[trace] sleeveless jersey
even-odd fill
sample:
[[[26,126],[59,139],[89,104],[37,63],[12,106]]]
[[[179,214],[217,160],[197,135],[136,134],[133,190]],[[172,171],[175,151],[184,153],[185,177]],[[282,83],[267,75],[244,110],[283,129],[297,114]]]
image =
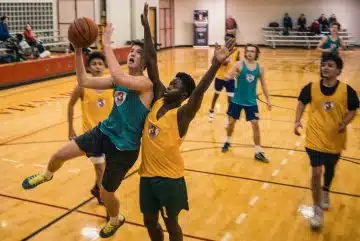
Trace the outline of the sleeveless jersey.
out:
[[[182,143],[182,139],[179,135],[177,116],[178,108],[170,110],[158,120],[157,120],[156,116],[159,110],[163,106],[164,102],[162,98],[161,100],[156,101],[146,120],[142,140],[142,160],[139,172],[140,175],[144,177],[156,177],[179,178],[184,176],[184,162],[181,156],[180,150],[180,146]]]
[[[338,129],[340,124],[343,120],[347,113],[347,88],[346,83],[340,82],[334,94],[330,96],[325,96],[321,91],[320,82],[316,82],[311,85],[311,100],[309,112],[309,117],[306,130],[306,147],[318,151],[328,153],[339,153],[345,148],[346,142],[346,133],[338,133]]]
[[[257,85],[258,79],[260,76],[260,68],[259,63],[256,63],[256,67],[255,70],[249,70],[246,65],[244,60],[242,63],[242,68],[241,72],[236,78],[236,87],[234,92],[234,96],[232,100],[233,103],[240,105],[249,106],[253,106],[257,105],[256,96]]]
[[[114,92],[114,104],[111,112],[109,116],[106,120],[102,122],[100,126],[100,130],[106,135],[107,135],[116,147],[121,150],[135,150],[139,149],[141,141],[140,141],[145,120],[147,115],[149,111],[144,105],[141,101],[139,97],[137,92],[121,86],[116,86]]]
[[[84,133],[97,126],[101,122],[105,120],[109,115],[113,106],[113,90],[106,90],[99,92],[93,89],[83,88],[83,97],[81,103],[82,112],[83,128]]]

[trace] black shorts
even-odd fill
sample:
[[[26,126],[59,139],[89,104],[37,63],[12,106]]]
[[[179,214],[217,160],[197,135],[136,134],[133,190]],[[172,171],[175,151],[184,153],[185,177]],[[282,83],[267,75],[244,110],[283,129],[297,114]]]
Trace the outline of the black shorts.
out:
[[[316,167],[324,165],[326,163],[331,163],[336,164],[340,157],[340,153],[334,154],[321,152],[307,148],[306,147],[306,151],[309,157],[311,164],[312,167]]]
[[[117,190],[125,176],[129,170],[135,163],[138,157],[139,150],[135,150],[127,151],[118,150],[108,137],[102,133],[98,126],[74,139],[81,150],[86,153],[86,157],[96,157],[100,156],[105,155],[106,165],[105,171],[103,176],[102,185],[106,191],[110,192],[114,192]]]
[[[183,177],[177,179],[158,177],[141,177],[140,182],[140,204],[141,212],[146,215],[147,214],[152,215],[157,213],[161,210],[161,213],[165,218],[170,217],[174,217],[178,215],[182,209],[189,210],[187,191],[185,180]]]
[[[251,106],[247,106],[241,105],[231,102],[229,105],[227,113],[228,115],[237,120],[239,120],[241,112],[243,109],[245,110],[246,118],[247,121],[259,120],[259,112],[258,107],[257,105]]]
[[[235,81],[232,79],[227,81],[217,78],[215,78],[215,83],[214,85],[216,93],[220,93],[224,87],[226,89],[227,93],[232,94],[231,96],[233,96],[233,94],[235,87]]]

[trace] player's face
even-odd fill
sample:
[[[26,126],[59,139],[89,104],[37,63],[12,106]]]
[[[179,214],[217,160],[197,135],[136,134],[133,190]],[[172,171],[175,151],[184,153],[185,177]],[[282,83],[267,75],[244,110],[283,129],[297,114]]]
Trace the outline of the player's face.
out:
[[[96,59],[92,59],[89,65],[88,70],[91,72],[92,76],[102,76],[105,68],[105,64],[103,60],[98,58],[94,58]]]
[[[133,45],[128,56],[127,63],[129,68],[132,68],[142,70],[144,69],[144,52],[143,48],[137,45]]]
[[[337,67],[335,61],[330,60],[322,63],[321,68],[322,74],[324,78],[333,78],[339,76],[341,72]]]
[[[186,98],[186,93],[184,92],[184,88],[182,82],[183,81],[179,78],[174,78],[166,89],[164,93],[164,100],[168,103],[178,102],[181,101]]]
[[[247,60],[255,60],[257,51],[258,50],[254,47],[250,46],[246,48],[245,56]]]
[[[338,26],[336,25],[332,25],[330,28],[331,35],[332,34],[338,34],[339,30]]]

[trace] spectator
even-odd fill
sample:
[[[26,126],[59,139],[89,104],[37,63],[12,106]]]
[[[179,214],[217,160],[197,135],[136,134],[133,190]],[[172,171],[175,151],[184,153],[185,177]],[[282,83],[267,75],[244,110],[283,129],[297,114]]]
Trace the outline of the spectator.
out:
[[[321,33],[320,30],[320,25],[318,19],[315,19],[310,28],[311,32],[315,35],[319,35]]]
[[[33,57],[33,50],[30,46],[24,39],[23,35],[21,34],[16,34],[16,38],[15,38],[17,43],[20,47],[21,52],[27,57]]]
[[[11,38],[11,37],[8,30],[8,24],[7,26],[8,17],[6,16],[4,16],[0,18],[0,41],[5,41]]]
[[[297,23],[299,32],[300,31],[306,31],[307,29],[307,21],[305,16],[303,13],[299,15],[301,16],[299,17]]]
[[[30,24],[26,24],[24,31],[24,33],[23,33],[25,38],[27,42],[30,46],[35,46],[39,43],[38,42],[36,35],[33,31]]]
[[[337,19],[335,14],[333,13],[329,19],[329,23],[330,27],[333,23],[338,23]]]
[[[291,18],[288,13],[285,13],[283,20],[283,25],[285,29],[292,29],[293,27],[293,23]]]
[[[325,32],[329,31],[329,24],[328,20],[323,13],[319,18],[318,21],[320,25],[320,31]]]

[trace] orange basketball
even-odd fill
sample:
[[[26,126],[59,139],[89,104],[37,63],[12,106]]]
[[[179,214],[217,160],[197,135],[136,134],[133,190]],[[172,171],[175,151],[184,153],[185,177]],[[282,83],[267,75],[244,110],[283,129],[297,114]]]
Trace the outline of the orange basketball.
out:
[[[68,38],[71,43],[77,48],[86,48],[93,44],[97,38],[99,32],[98,27],[94,21],[88,18],[84,17],[76,19],[69,27],[68,32]]]

